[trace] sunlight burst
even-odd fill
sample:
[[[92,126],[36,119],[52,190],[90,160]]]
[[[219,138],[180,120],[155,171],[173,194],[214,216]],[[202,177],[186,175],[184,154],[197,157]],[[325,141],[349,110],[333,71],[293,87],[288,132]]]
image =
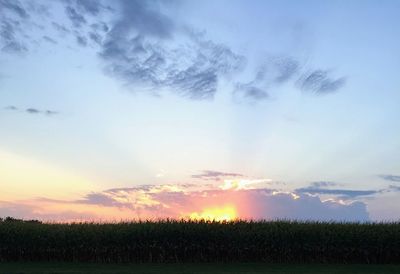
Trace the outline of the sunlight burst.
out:
[[[221,221],[230,221],[236,219],[237,217],[236,209],[232,206],[228,205],[229,206],[210,208],[205,209],[201,212],[194,212],[190,214],[189,218],[192,220],[200,220]]]

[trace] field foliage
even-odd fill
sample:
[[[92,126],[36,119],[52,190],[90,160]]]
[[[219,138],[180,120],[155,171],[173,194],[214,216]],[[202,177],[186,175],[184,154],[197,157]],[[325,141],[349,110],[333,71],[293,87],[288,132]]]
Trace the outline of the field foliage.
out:
[[[35,221],[22,221],[9,219],[0,221],[0,262],[28,261],[69,262],[133,263],[138,262],[144,263],[159,262],[243,262],[290,263],[366,263],[370,264],[381,263],[400,263],[400,223],[329,223],[277,221],[273,222],[261,221],[239,221],[223,222],[201,221],[183,221],[167,220],[155,222],[86,223],[59,224],[55,223],[43,223]]]

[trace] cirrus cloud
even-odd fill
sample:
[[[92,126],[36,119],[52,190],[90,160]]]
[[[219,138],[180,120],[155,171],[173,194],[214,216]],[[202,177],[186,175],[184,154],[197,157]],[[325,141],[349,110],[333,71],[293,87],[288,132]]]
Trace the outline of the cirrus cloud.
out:
[[[32,45],[38,45],[43,41],[54,46],[61,46],[72,37],[75,44],[82,48],[93,50],[101,60],[104,72],[133,91],[140,91],[159,96],[171,92],[183,97],[196,100],[210,100],[219,92],[221,80],[229,80],[232,97],[245,102],[262,101],[272,98],[271,92],[288,83],[307,93],[319,95],[336,92],[346,84],[347,78],[343,76],[333,77],[330,70],[319,68],[308,68],[294,56],[283,54],[279,56],[260,56],[261,64],[247,80],[241,78],[254,68],[248,66],[248,53],[238,53],[232,45],[209,38],[206,31],[200,27],[191,25],[176,18],[173,13],[180,8],[179,1],[161,1],[119,0],[115,1],[99,0],[66,0],[57,2],[38,4],[27,1],[0,0],[0,6],[5,12],[5,16],[0,21],[1,51],[9,53],[27,53]],[[55,7],[64,10],[64,18],[54,21]],[[39,29],[40,36],[36,38],[33,29]],[[60,37],[56,39],[53,34],[54,29]]]

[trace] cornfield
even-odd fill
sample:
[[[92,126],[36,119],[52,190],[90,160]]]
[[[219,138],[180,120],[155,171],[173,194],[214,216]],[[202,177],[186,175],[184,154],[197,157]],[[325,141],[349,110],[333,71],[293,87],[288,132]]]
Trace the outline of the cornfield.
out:
[[[280,221],[233,221],[225,222],[172,220],[111,223],[77,223],[63,224],[32,221],[0,220],[0,262],[21,261],[33,261],[96,262],[108,263],[131,262],[253,262],[280,263],[400,263],[400,223],[331,223]]]

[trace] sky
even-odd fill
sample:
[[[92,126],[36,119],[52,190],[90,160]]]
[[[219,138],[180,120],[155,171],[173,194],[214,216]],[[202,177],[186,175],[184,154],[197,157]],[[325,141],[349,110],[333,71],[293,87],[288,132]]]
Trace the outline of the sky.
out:
[[[394,221],[400,219],[400,76],[400,32],[400,1],[312,1],[166,0],[162,1],[114,0],[0,0],[0,216],[51,221],[109,221],[164,218],[249,219],[285,219],[331,221]]]

